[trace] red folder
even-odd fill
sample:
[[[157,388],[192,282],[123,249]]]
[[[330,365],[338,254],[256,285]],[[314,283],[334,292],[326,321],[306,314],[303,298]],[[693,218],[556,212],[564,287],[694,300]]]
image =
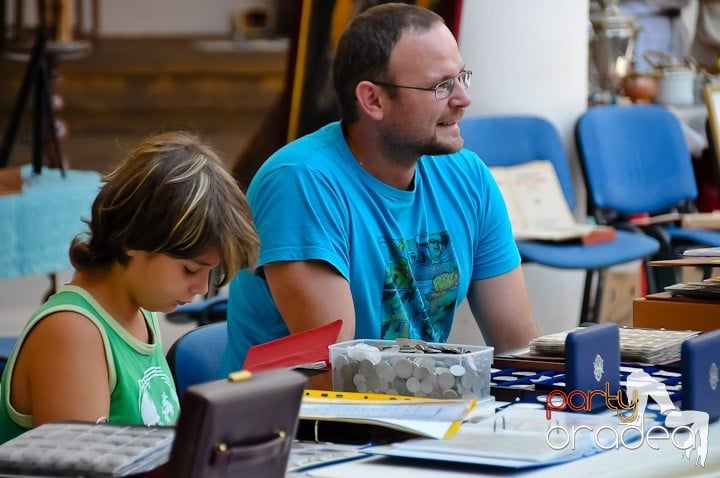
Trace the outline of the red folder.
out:
[[[242,368],[254,372],[275,368],[300,368],[304,366],[308,368],[327,368],[329,364],[329,346],[336,343],[343,321],[339,319],[328,324],[315,328],[299,332],[276,340],[253,346],[249,348]]]

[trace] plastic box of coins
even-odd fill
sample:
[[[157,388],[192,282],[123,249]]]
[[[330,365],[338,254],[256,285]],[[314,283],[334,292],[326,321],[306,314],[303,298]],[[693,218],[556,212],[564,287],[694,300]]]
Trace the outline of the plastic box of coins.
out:
[[[389,394],[420,397],[456,399],[460,398],[483,399],[490,396],[490,371],[493,360],[493,347],[434,343],[408,339],[380,340],[359,339],[335,344],[329,347],[334,391]]]

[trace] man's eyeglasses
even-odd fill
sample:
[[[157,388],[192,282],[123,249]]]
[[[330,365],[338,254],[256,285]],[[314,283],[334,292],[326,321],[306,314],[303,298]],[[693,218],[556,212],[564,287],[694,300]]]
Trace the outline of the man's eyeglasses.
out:
[[[371,82],[381,86],[429,91],[434,91],[435,97],[437,100],[448,98],[452,93],[454,89],[456,80],[466,89],[468,89],[471,83],[472,71],[468,70],[462,70],[456,78],[450,78],[442,81],[436,85],[430,88],[401,85],[370,80]]]

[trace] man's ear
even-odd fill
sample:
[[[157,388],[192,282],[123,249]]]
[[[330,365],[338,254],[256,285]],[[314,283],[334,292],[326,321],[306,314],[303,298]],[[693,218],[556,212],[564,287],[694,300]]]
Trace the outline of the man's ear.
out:
[[[365,80],[359,82],[356,87],[355,92],[359,108],[373,119],[378,120],[383,119],[385,103],[387,97],[381,94],[381,87],[369,81]]]

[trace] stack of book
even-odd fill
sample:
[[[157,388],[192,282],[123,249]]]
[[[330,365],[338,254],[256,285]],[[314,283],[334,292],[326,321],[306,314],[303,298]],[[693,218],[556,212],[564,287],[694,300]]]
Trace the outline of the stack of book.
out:
[[[634,300],[633,307],[633,323],[635,327],[643,327],[662,328],[678,330],[692,329],[700,331],[710,331],[720,328],[720,277],[712,277],[704,280],[677,283],[666,287],[664,292],[652,294]],[[649,265],[663,267],[700,267],[707,270],[716,267],[720,267],[720,247],[687,249],[681,258],[676,259],[652,261]]]
[[[619,328],[621,360],[627,362],[650,364],[663,364],[675,362],[680,360],[681,345],[684,341],[698,335],[699,331],[681,331],[638,328],[624,328]],[[533,355],[543,356],[564,355],[565,339],[570,330],[551,334],[545,335],[532,340],[529,345],[530,351]]]

